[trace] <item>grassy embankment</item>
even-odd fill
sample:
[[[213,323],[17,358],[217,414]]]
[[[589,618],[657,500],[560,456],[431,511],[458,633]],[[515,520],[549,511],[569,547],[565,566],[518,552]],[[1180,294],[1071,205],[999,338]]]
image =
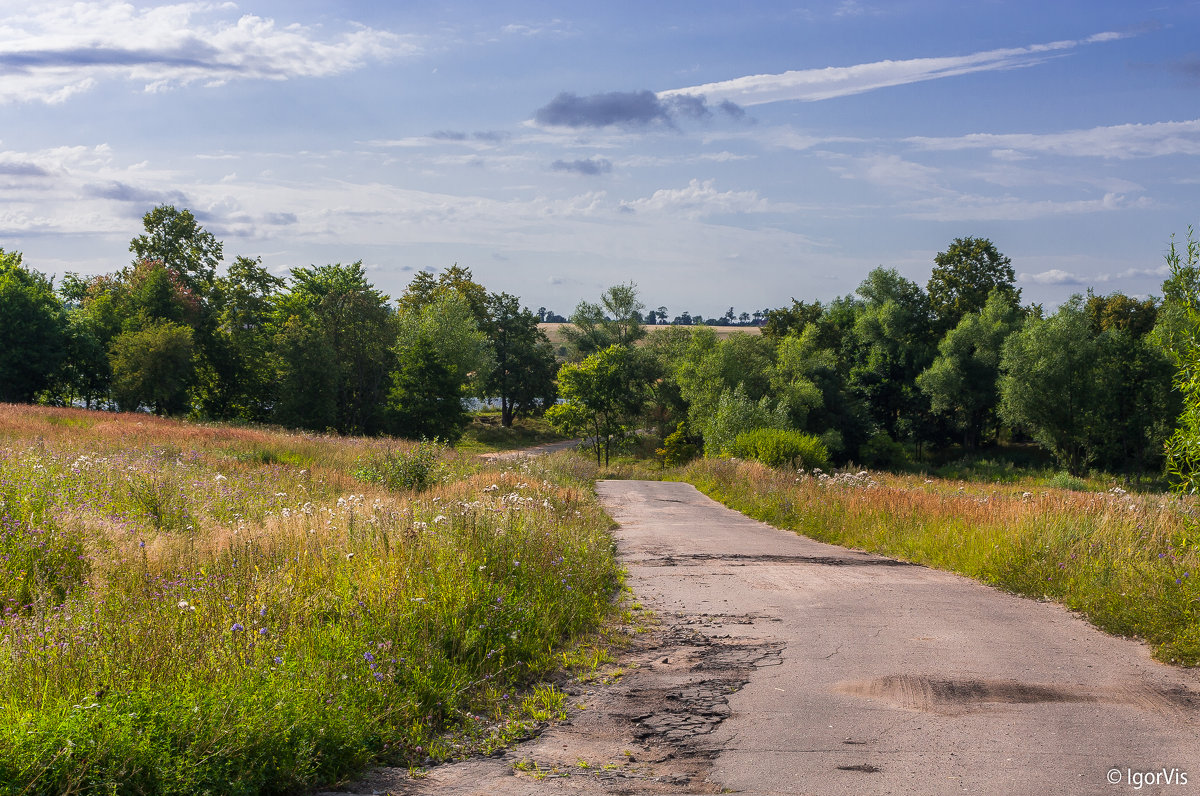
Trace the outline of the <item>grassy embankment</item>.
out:
[[[962,574],[1019,594],[1062,602],[1107,632],[1144,639],[1162,662],[1200,665],[1200,539],[1188,521],[1191,505],[1165,495],[1134,495],[1117,488],[1099,494],[1044,487],[1020,480],[1002,485],[875,473],[828,475],[777,471],[755,463],[706,459],[666,476],[691,482],[708,495],[756,519],[826,542],[867,550]]]
[[[421,455],[403,443],[191,425],[148,417],[0,405],[0,793],[283,793],[338,781],[374,762],[418,764],[504,743],[552,710],[563,694],[543,687],[524,697],[516,690],[563,663],[572,640],[587,636],[609,612],[620,577],[605,518],[588,485],[557,468],[554,459],[488,465],[448,452],[433,464],[436,483],[422,493],[396,492],[355,478],[388,471],[420,476]]]

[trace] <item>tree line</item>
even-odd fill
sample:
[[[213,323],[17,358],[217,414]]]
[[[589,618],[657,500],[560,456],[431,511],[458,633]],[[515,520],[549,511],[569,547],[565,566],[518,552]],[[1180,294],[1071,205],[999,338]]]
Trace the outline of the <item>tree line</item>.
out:
[[[0,401],[110,407],[221,420],[273,423],[289,427],[344,433],[457,438],[468,421],[466,398],[494,398],[501,406],[503,423],[510,426],[516,416],[540,411],[554,401],[555,357],[535,315],[510,294],[486,292],[467,268],[453,267],[436,276],[420,271],[396,303],[373,287],[361,263],[294,268],[286,280],[271,274],[255,259],[239,256],[222,270],[223,244],[201,227],[191,212],[163,205],[143,216],[144,233],[131,240],[132,263],[118,272],[89,278],[67,273],[59,285],[23,264],[21,253],[0,251]]]
[[[638,321],[642,307],[631,284],[610,289],[599,305],[580,304],[569,332],[576,359],[558,372],[563,400],[550,415],[565,430],[590,435],[598,462],[630,439],[635,429],[653,426],[661,439],[673,439],[710,456],[738,453],[740,435],[762,429],[808,433],[832,462],[889,468],[950,450],[970,450],[1007,441],[1035,441],[1073,475],[1095,468],[1126,474],[1160,471],[1185,400],[1175,372],[1181,354],[1195,345],[1188,313],[1197,291],[1197,247],[1189,235],[1188,255],[1175,257],[1162,299],[1135,299],[1121,293],[1077,295],[1049,314],[1039,304],[1022,304],[1011,262],[986,238],[958,238],[935,258],[930,280],[924,287],[885,267],[871,271],[853,294],[826,303],[798,301],[767,313],[761,336],[735,333],[722,339],[708,327],[671,327],[647,336]]]
[[[1121,474],[1159,471],[1189,394],[1179,377],[1195,345],[1198,248],[1190,233],[1185,254],[1172,247],[1161,300],[1087,292],[1050,311],[1022,302],[1011,263],[987,238],[959,238],[937,256],[925,287],[886,267],[872,270],[852,295],[736,316],[731,307],[722,320],[761,326],[761,333],[718,336],[710,325],[681,322],[647,333],[647,323],[663,324],[665,306],[647,312],[634,283],[612,286],[597,302],[581,301],[563,327],[559,357],[537,323],[556,314],[523,308],[515,295],[489,292],[457,264],[436,276],[421,270],[395,302],[374,288],[360,263],[293,268],[286,279],[270,274],[256,258],[238,257],[222,269],[223,245],[188,212],[164,204],[143,216],[144,233],[131,240],[132,263],[119,272],[88,278],[68,273],[58,285],[23,263],[20,253],[0,251],[0,400],[152,411],[344,433],[457,438],[468,421],[467,398],[495,400],[507,427],[518,416],[545,412],[566,433],[587,435],[601,460],[644,431],[712,456],[733,453],[739,435],[762,428],[811,435],[832,462],[891,468],[947,450],[970,450],[1009,440],[1034,440],[1072,474],[1094,467]],[[1193,450],[1175,438],[1171,450]]]

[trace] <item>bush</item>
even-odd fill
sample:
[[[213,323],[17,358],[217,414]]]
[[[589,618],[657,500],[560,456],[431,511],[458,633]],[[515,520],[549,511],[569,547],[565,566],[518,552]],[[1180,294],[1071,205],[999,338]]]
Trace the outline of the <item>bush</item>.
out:
[[[354,472],[355,477],[361,481],[380,484],[392,490],[422,491],[436,481],[439,468],[439,458],[445,447],[438,439],[432,441],[424,440],[407,450],[389,451],[378,457],[361,464]]]
[[[735,456],[759,461],[772,467],[788,466],[794,468],[828,467],[828,449],[817,437],[794,430],[763,428],[741,433],[736,437],[731,448],[731,453]]]
[[[733,453],[731,447],[739,433],[763,428],[786,429],[790,427],[787,403],[783,401],[773,404],[768,396],[763,396],[757,403],[749,398],[743,385],[739,385],[732,390],[726,389],[721,393],[715,413],[703,430],[705,454],[711,456]]]
[[[873,435],[859,448],[860,463],[868,467],[879,469],[897,469],[907,463],[907,456],[903,446],[898,442],[892,439],[886,432],[880,431]]]
[[[689,439],[685,422],[681,421],[674,432],[667,436],[662,447],[655,451],[661,458],[665,466],[680,466],[695,458],[698,453],[698,447]]]

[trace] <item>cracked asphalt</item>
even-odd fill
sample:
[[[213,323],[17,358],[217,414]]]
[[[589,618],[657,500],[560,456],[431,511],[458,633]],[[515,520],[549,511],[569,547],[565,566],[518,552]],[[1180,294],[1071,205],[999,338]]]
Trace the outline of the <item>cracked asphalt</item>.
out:
[[[423,780],[383,769],[354,787],[357,792],[476,794],[610,793],[885,794],[1016,794],[1177,793],[1200,788],[1199,673],[1157,664],[1142,644],[1105,635],[1061,607],[1009,595],[959,577],[817,542],[744,518],[680,483],[610,481],[597,484],[600,497],[620,527],[615,533],[634,594],[663,621],[627,654],[628,673],[612,686],[574,686],[571,718],[499,758],[435,767]],[[1158,784],[1137,786],[1153,772]]]

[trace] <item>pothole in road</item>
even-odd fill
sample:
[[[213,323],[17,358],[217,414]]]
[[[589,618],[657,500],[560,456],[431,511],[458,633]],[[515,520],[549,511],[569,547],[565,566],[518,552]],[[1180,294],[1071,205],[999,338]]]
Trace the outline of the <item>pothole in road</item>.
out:
[[[878,557],[756,554],[718,554],[698,553],[693,554],[670,555],[645,559],[636,563],[641,566],[672,567],[694,565],[701,562],[722,562],[736,566],[761,565],[792,565],[803,564],[825,566],[872,567],[906,567],[919,566],[908,562]]]
[[[1145,710],[1161,713],[1193,711],[1197,702],[1197,695],[1182,689],[1159,689],[1139,686],[1108,690],[1055,685],[1034,684],[1002,679],[955,679],[900,675],[861,681],[842,682],[834,690],[853,696],[876,699],[907,709],[946,714],[956,714],[996,708],[1003,705],[1051,703],[1104,703],[1130,705]]]

